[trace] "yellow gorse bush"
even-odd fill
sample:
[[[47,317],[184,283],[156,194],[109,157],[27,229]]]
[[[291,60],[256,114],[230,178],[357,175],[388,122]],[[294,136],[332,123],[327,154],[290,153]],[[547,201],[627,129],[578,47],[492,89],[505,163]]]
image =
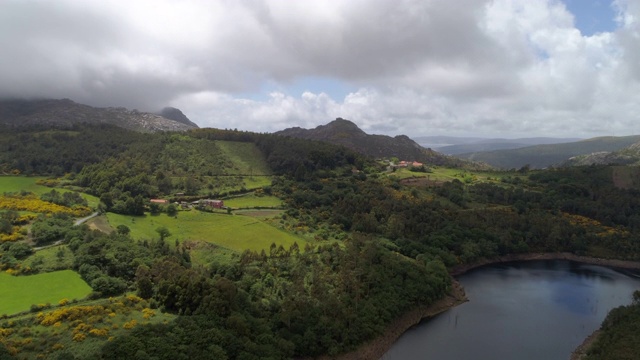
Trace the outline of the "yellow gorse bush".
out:
[[[0,196],[0,208],[18,211],[29,211],[39,213],[46,213],[50,214],[57,213],[62,213],[71,215],[77,217],[85,216],[91,213],[91,209],[85,206],[75,206],[72,208],[67,207],[44,201],[40,199],[34,194],[28,194],[26,195],[6,195]]]

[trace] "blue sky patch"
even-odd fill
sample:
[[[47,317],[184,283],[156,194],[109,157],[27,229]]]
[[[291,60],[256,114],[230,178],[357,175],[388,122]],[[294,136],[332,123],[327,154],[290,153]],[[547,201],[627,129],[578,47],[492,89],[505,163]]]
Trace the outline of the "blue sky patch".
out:
[[[616,15],[611,0],[563,0],[567,8],[575,16],[575,24],[584,36],[591,36],[597,33],[615,31],[617,27],[615,20]]]

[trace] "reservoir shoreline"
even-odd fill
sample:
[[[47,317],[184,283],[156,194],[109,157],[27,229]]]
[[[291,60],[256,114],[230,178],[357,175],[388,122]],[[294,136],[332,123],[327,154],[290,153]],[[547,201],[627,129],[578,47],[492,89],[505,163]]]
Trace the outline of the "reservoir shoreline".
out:
[[[390,324],[384,332],[377,338],[362,345],[357,350],[335,356],[324,356],[313,358],[319,360],[367,360],[380,359],[405,332],[422,321],[433,317],[467,301],[464,289],[460,283],[452,278],[452,290],[448,295],[429,306],[421,306],[404,314]],[[482,259],[473,263],[453,267],[448,271],[452,277],[458,276],[477,268],[487,265],[511,262],[545,260],[567,260],[587,264],[630,270],[640,270],[640,262],[611,259],[607,259],[576,255],[562,252],[563,253],[541,253],[513,254],[487,259]],[[586,352],[591,344],[596,340],[598,332],[597,330],[585,340],[572,355],[571,360],[580,359]]]

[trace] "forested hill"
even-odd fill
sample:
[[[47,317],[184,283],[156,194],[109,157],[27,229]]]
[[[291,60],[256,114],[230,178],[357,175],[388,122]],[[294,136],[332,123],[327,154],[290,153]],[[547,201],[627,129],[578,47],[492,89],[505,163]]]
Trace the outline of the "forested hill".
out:
[[[439,153],[430,149],[425,149],[405,135],[393,137],[382,135],[368,135],[352,122],[341,118],[337,119],[327,124],[319,126],[314,129],[304,129],[297,127],[287,129],[274,133],[276,135],[323,141],[344,146],[371,157],[376,158],[388,158],[395,157],[401,160],[410,161],[417,161],[429,164],[436,165],[463,167],[480,167],[480,165],[465,161]]]
[[[495,167],[505,169],[517,169],[526,165],[538,169],[560,164],[568,159],[572,157],[599,152],[607,152],[616,151],[622,149],[640,141],[640,135],[631,136],[615,137],[611,136],[605,137],[598,137],[574,142],[559,144],[549,144],[532,146],[515,149],[490,151],[486,152],[478,152],[455,155],[459,158],[483,162]]]
[[[159,115],[121,108],[99,108],[76,103],[69,99],[55,100],[51,99],[43,100],[6,100],[0,100],[0,123],[12,126],[26,126],[41,125],[58,127],[84,123],[93,124],[110,124],[131,130],[144,132],[167,131],[183,131],[198,127],[192,123],[177,109],[164,111],[163,115]],[[178,121],[168,118],[164,115],[176,117],[182,115]]]

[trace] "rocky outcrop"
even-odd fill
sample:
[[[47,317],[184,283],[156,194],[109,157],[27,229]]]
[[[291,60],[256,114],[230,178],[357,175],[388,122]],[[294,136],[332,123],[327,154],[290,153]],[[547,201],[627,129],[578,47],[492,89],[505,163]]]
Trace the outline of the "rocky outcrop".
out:
[[[198,125],[188,119],[179,109],[171,107],[166,107],[157,115],[159,115],[167,119],[173,120],[189,126],[192,126],[198,129]]]

